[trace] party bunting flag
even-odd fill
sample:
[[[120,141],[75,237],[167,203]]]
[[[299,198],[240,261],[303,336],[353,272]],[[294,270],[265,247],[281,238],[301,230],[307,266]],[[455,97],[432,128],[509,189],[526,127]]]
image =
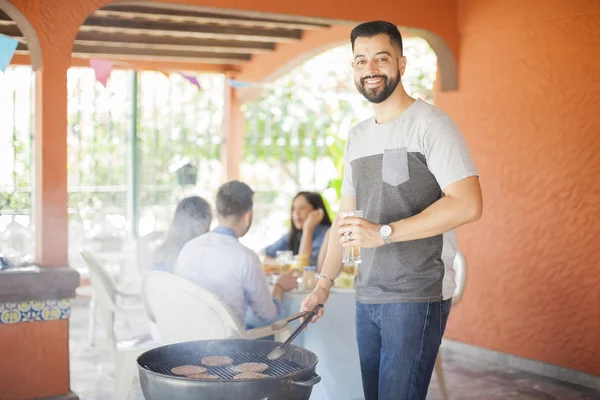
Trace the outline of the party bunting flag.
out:
[[[111,73],[112,69],[114,65],[113,63],[105,60],[90,59],[89,64],[94,69],[97,80],[105,87],[107,86],[107,81]]]
[[[18,41],[12,38],[5,35],[0,34],[0,71],[4,72],[12,59],[18,45]]]
[[[201,88],[200,84],[195,76],[187,75],[182,73],[181,75],[187,80],[194,85],[200,90]]]
[[[234,88],[241,88],[255,86],[262,86],[261,84],[253,83],[253,82],[234,80],[229,80],[229,84]]]

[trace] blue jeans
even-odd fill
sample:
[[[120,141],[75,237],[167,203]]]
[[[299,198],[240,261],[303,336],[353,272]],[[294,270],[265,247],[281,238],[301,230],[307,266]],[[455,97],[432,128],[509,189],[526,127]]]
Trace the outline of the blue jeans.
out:
[[[434,366],[451,307],[451,300],[434,302],[420,303],[364,304],[356,302],[356,316],[357,338],[365,400],[425,400]]]

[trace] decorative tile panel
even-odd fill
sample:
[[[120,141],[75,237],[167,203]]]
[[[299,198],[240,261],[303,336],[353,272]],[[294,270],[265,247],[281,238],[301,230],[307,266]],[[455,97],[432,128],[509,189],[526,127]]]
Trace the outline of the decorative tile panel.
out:
[[[0,303],[0,324],[8,324],[24,322],[41,321],[47,321],[65,319],[70,318],[70,300],[62,299],[60,300],[33,301],[14,303]]]

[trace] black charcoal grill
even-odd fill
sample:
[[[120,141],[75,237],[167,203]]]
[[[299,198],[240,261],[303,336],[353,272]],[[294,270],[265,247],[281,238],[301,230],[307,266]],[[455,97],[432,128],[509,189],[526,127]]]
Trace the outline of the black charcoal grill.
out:
[[[203,399],[220,400],[306,400],[310,398],[312,386],[320,382],[321,377],[315,374],[315,370],[318,359],[314,353],[294,345],[290,345],[281,357],[275,360],[269,360],[266,355],[281,343],[263,340],[228,339],[226,340],[211,340],[180,343],[158,347],[142,354],[137,360],[142,391],[146,400],[198,400]],[[219,376],[220,380],[197,380],[172,374],[170,369],[183,365],[201,365],[200,360],[208,355],[219,355],[231,357],[234,361],[233,365],[222,367],[207,367],[208,373]],[[266,363],[270,367],[264,373],[269,377],[257,380],[234,380],[232,376],[239,374],[233,369],[237,365],[250,362]]]

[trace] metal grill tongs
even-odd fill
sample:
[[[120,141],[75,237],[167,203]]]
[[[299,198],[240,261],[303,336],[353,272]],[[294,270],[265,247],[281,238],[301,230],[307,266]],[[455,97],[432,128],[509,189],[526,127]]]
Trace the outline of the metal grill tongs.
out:
[[[310,322],[314,316],[318,313],[320,309],[324,307],[323,304],[318,304],[311,312],[305,313],[300,313],[295,315],[291,318],[286,321],[290,322],[289,321],[303,317],[305,317],[305,319],[300,325],[290,336],[285,342],[278,346],[268,353],[267,358],[270,360],[274,360],[279,358],[284,352],[287,347],[300,333]]]

